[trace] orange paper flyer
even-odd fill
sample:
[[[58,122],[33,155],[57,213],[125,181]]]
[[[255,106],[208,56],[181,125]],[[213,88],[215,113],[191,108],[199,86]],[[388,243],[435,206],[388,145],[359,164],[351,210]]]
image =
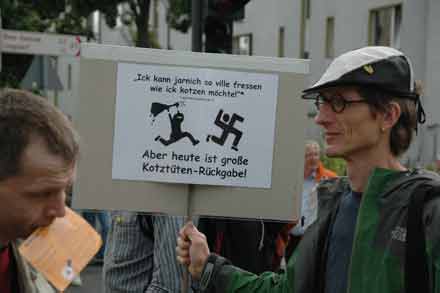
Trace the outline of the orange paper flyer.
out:
[[[70,209],[66,207],[66,216],[62,218],[57,218],[50,226],[38,229],[21,244],[19,251],[23,256],[33,267],[44,275],[47,280],[51,282],[54,287],[61,292],[65,290],[78,273],[80,273],[97,252],[102,244],[102,241],[99,235],[83,218]]]

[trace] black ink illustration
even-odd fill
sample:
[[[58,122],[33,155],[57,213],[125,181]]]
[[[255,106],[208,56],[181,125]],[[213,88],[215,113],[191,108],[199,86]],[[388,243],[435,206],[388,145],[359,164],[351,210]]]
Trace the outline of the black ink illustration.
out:
[[[184,120],[184,114],[179,111],[180,104],[176,103],[169,105],[164,104],[155,102],[153,102],[151,106],[150,112],[153,119],[153,123],[155,118],[166,110],[167,111],[171,126],[171,132],[168,139],[163,138],[159,134],[155,139],[155,141],[158,141],[164,145],[167,146],[176,142],[185,137],[189,139],[194,146],[198,144],[199,140],[195,139],[192,134],[187,131],[182,132],[182,124]],[[177,112],[172,115],[171,116],[170,109],[174,107],[177,109]]]
[[[235,121],[241,122],[245,121],[243,117],[235,113],[230,118],[230,114],[224,113],[223,109],[220,109],[219,113],[218,113],[216,118],[214,124],[223,129],[221,136],[219,137],[212,135],[208,135],[206,139],[208,143],[211,139],[215,143],[223,146],[229,134],[235,135],[231,148],[236,151],[238,151],[238,145],[243,133],[241,131],[234,127]]]

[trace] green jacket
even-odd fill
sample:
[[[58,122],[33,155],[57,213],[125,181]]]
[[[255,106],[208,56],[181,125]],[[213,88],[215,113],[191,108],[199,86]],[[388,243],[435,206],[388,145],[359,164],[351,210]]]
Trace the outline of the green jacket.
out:
[[[349,272],[347,293],[404,293],[404,264],[406,233],[407,208],[410,197],[415,186],[414,182],[420,180],[421,176],[439,181],[439,176],[426,171],[398,172],[377,168],[370,177],[360,205],[356,226]],[[334,220],[341,196],[350,190],[347,178],[342,177],[323,181],[318,188],[319,208],[317,221],[309,227],[297,249],[289,261],[284,274],[264,273],[259,276],[240,270],[218,256],[209,256],[214,265],[210,275],[206,273],[206,264],[202,278],[207,286],[206,292],[231,292],[320,293],[324,292],[325,272],[328,241],[328,232]],[[440,197],[436,197],[425,204],[424,216],[428,261],[430,268],[431,292],[440,293]]]

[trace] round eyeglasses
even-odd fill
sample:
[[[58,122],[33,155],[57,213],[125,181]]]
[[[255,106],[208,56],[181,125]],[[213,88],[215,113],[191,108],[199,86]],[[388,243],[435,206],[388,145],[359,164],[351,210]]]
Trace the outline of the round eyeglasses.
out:
[[[304,99],[316,100],[314,102],[314,104],[319,112],[321,105],[325,104],[329,104],[332,110],[336,113],[342,113],[349,104],[362,103],[369,103],[365,100],[348,100],[340,96],[326,97],[320,94],[317,94],[313,96],[303,96]]]

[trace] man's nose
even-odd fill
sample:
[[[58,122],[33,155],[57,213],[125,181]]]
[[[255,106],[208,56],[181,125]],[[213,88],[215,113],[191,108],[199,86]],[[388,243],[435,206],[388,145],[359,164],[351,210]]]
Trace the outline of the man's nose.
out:
[[[322,125],[330,121],[331,117],[335,114],[332,109],[329,103],[324,103],[320,105],[317,115],[315,117],[315,123],[319,125]]]
[[[51,199],[52,200],[49,205],[47,209],[47,214],[48,216],[53,218],[60,217],[64,217],[65,215],[65,192],[63,191],[58,194]]]

